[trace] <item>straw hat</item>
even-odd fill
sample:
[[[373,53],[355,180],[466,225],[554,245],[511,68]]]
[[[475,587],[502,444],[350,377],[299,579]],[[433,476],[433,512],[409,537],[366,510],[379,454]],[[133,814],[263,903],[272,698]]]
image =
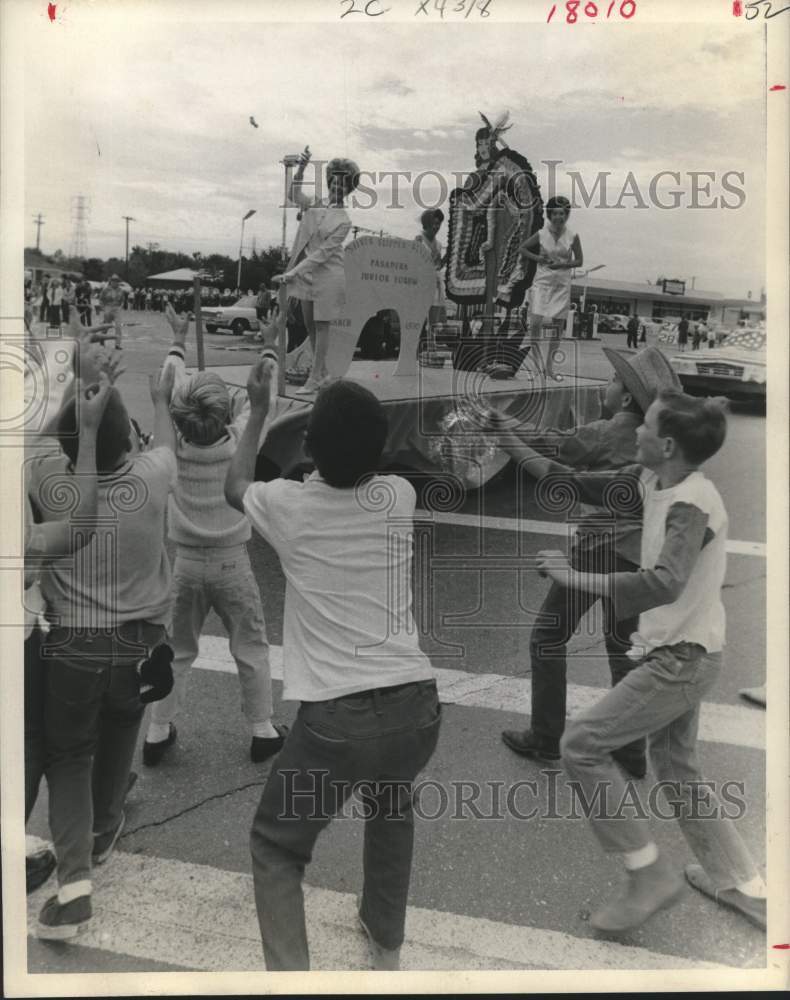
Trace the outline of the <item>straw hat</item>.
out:
[[[603,351],[622,381],[626,389],[632,395],[644,413],[658,395],[662,390],[673,389],[682,391],[682,386],[677,374],[665,356],[657,347],[651,345],[632,355],[626,355],[616,350],[604,347]]]

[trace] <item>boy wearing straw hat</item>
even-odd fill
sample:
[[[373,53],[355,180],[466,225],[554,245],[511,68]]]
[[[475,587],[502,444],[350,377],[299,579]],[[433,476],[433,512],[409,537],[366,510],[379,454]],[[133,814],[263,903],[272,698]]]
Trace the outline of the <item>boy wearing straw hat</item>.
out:
[[[656,394],[664,388],[680,388],[679,380],[663,354],[652,344],[634,356],[603,348],[615,372],[605,390],[604,405],[613,417],[584,424],[567,432],[542,432],[538,442],[554,446],[558,463],[582,471],[619,468],[634,461],[637,447],[636,431]],[[530,723],[524,731],[506,730],[501,735],[506,745],[520,755],[551,763],[560,759],[560,741],[565,727],[567,688],[566,646],[585,613],[598,601],[598,597],[552,585],[540,610],[539,619],[530,636],[530,655],[532,678]],[[615,522],[599,508],[591,507],[580,521],[573,542],[572,561],[575,568],[592,572],[633,572],[639,567],[641,524],[638,518],[620,518]],[[636,630],[637,620],[617,621],[611,601],[603,598],[604,633],[613,686],[633,668],[628,654],[631,633]],[[642,738],[615,750],[613,756],[631,777],[640,778],[646,775],[645,742]],[[520,443],[537,444],[534,438],[525,439],[522,432]]]

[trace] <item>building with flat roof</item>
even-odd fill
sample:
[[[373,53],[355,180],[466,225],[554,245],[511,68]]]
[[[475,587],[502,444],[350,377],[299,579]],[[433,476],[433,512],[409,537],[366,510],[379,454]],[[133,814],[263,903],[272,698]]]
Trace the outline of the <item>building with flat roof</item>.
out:
[[[718,292],[687,288],[684,282],[640,283],[601,279],[591,274],[587,279],[573,279],[572,284],[572,300],[578,308],[584,297],[586,310],[595,305],[599,313],[610,314],[635,315],[641,319],[658,322],[685,317],[689,320],[697,320],[735,327],[739,321],[765,319],[765,302],[763,298],[755,299],[730,298]]]

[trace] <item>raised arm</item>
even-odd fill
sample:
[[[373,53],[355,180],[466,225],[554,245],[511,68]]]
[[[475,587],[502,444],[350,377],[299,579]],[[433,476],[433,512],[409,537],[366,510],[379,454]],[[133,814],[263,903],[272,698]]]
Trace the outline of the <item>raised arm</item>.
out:
[[[164,365],[158,377],[154,376],[149,376],[149,386],[152,400],[154,404],[154,418],[153,437],[155,446],[164,446],[175,452],[177,443],[175,430],[170,413],[170,405],[175,377],[175,371],[173,365]]]
[[[303,192],[302,187],[303,177],[306,166],[312,156],[307,145],[300,156],[299,164],[292,178],[288,191],[288,199],[303,209],[308,207],[315,201]]]
[[[25,561],[35,563],[70,554],[86,545],[93,535],[96,525],[98,485],[96,463],[96,444],[98,429],[113,385],[106,374],[102,374],[99,383],[87,386],[81,380],[77,382],[77,412],[79,431],[79,447],[73,475],[77,485],[78,503],[69,520],[39,524],[32,527],[25,540]],[[81,530],[73,530],[77,524]]]
[[[228,469],[225,484],[225,497],[228,504],[240,512],[244,511],[244,495],[254,480],[255,468],[260,438],[268,412],[271,396],[271,386],[277,366],[270,356],[264,356],[253,366],[248,379],[247,388],[250,405],[249,417]]]
[[[172,367],[174,374],[174,389],[187,381],[189,377],[186,371],[185,359],[186,341],[189,325],[189,314],[185,312],[184,316],[179,316],[168,301],[166,312],[166,318],[173,332],[173,340],[163,365]]]

